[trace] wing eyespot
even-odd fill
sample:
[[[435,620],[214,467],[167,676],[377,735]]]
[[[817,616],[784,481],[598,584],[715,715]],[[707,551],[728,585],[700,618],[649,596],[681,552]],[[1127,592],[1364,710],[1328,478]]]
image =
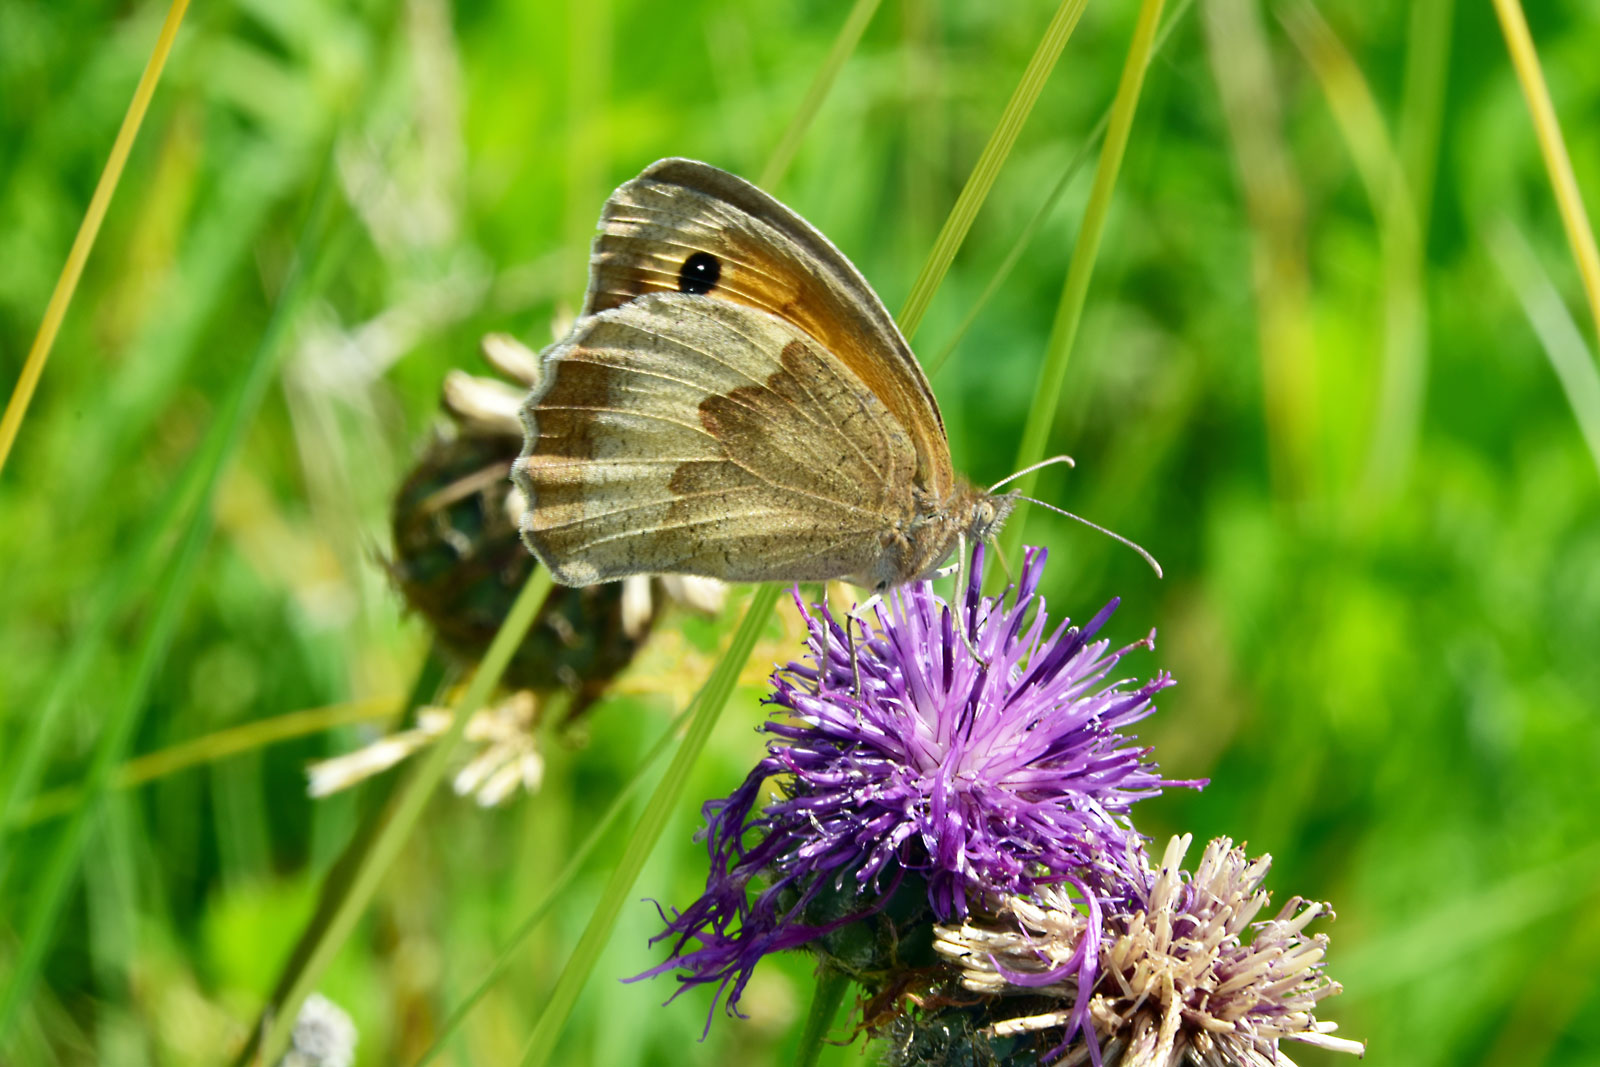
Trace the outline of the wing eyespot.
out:
[[[700,295],[712,291],[720,281],[721,264],[717,257],[704,251],[697,251],[687,258],[680,269],[678,277],[679,291],[694,295]]]

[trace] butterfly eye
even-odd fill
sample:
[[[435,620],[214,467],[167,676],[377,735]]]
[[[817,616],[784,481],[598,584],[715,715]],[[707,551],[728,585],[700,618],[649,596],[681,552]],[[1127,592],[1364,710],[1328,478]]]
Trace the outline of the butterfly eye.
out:
[[[692,254],[681,267],[678,278],[680,291],[691,294],[702,294],[710,292],[719,282],[721,269],[719,259],[708,253],[700,251]]]

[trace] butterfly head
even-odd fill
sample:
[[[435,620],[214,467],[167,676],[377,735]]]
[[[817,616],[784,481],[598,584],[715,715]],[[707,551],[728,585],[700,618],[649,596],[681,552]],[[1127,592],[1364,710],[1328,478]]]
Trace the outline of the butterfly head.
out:
[[[882,554],[871,571],[852,580],[879,593],[900,584],[933,576],[962,542],[972,543],[989,538],[997,532],[1016,504],[1015,493],[995,494],[960,482],[951,496],[940,502],[923,497],[916,516],[907,528],[884,540]]]
[[[996,534],[1016,505],[1018,498],[1015,492],[998,494],[975,491],[966,516],[964,533],[970,542],[981,542]]]

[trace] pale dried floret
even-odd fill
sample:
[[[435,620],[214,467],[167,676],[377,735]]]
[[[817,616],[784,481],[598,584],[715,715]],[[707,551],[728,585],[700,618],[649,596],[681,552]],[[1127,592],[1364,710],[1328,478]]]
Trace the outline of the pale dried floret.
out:
[[[1336,1024],[1315,1018],[1317,1003],[1341,989],[1323,973],[1327,935],[1305,935],[1306,926],[1318,916],[1334,917],[1328,905],[1292,897],[1274,917],[1255,923],[1270,898],[1260,887],[1270,865],[1270,856],[1251,861],[1225,837],[1211,841],[1192,877],[1179,868],[1191,840],[1187,835],[1172,839],[1159,870],[1152,872],[1143,908],[1105,917],[1099,939],[1099,969],[1086,1012],[1101,1048],[1124,1067],[1177,1067],[1186,1063],[1212,1067],[1294,1065],[1278,1046],[1288,1040],[1360,1055],[1364,1044],[1332,1036]],[[1062,887],[1047,887],[1028,899],[1007,897],[997,918],[937,928],[935,949],[962,966],[964,987],[983,994],[1060,998],[1063,1008],[1001,1020],[990,1027],[997,1037],[1066,1027],[1077,1008],[1077,969],[1068,966],[1092,921]],[[1063,1049],[1063,1063],[1082,1063],[1092,1055],[1081,1040]]]

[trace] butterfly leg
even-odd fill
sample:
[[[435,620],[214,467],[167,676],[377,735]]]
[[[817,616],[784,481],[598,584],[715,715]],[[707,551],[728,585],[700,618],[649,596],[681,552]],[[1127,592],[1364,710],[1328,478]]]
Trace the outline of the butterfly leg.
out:
[[[976,618],[968,620],[965,608],[966,596],[969,580],[968,570],[971,560],[965,535],[961,533],[958,537],[958,557],[956,565],[957,575],[952,598],[956,616],[956,629],[969,653],[980,666],[987,670],[988,663],[978,651],[969,628],[976,626]]]
[[[818,662],[818,686],[819,694],[826,691],[828,685],[831,637],[833,626],[832,616],[829,610],[828,593],[829,584],[825,579],[821,584],[821,607],[823,620],[821,650]]]
[[[967,650],[977,664],[984,669],[988,669],[989,663],[976,647],[972,636],[968,631],[966,625],[958,622],[956,631]]]
[[[846,631],[851,641],[850,648],[855,690],[858,697],[862,691],[858,654],[853,638],[852,623],[860,622],[864,642],[870,633],[868,617],[864,613],[879,606],[882,602],[881,594],[875,593],[867,599],[852,607],[846,616]]]

